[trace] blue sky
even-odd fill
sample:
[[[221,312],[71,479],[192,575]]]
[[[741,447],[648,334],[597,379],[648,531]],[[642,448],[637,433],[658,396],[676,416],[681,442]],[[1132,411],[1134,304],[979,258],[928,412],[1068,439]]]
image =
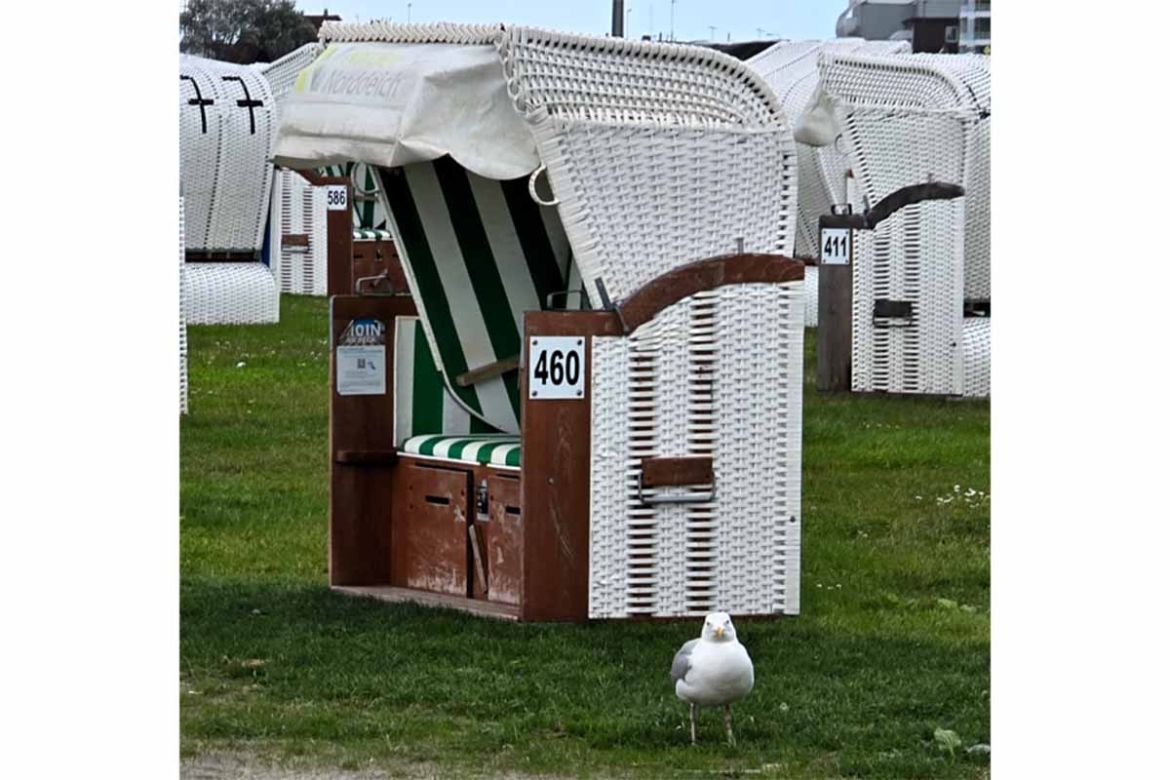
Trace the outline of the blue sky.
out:
[[[780,37],[793,39],[834,37],[836,20],[847,4],[847,0],[677,0],[674,4],[674,31],[677,40],[712,39],[722,41]],[[609,32],[613,0],[411,0],[410,21],[513,22],[581,33],[605,34]],[[321,13],[323,7],[347,21],[365,21],[390,18],[398,22],[407,20],[407,0],[297,0],[298,9],[308,13]],[[626,0],[628,22],[626,36],[633,37],[648,33],[669,37],[671,22],[671,0]]]

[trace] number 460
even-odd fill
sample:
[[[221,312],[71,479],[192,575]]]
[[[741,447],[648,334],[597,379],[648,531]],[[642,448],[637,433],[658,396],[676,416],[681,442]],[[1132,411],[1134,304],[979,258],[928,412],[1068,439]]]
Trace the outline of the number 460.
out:
[[[580,355],[576,352],[570,352],[566,354],[559,350],[552,351],[551,355],[543,349],[539,354],[532,374],[546,384],[559,385],[563,384],[576,385],[580,378]]]

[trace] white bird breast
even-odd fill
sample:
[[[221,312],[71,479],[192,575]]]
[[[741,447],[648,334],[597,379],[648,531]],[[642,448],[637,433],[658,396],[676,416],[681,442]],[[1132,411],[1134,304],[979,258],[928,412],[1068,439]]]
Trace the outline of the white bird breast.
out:
[[[754,686],[754,668],[746,650],[738,641],[724,642],[699,641],[694,648],[690,657],[690,667],[685,677],[676,681],[676,694],[680,699],[703,706],[720,706],[733,703],[746,697]]]

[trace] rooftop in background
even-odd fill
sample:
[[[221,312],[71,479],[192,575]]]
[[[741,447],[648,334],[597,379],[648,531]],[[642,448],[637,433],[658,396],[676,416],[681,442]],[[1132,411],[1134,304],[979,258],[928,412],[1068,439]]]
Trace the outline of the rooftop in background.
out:
[[[320,15],[302,13],[302,16],[314,26],[315,30],[319,33],[322,24],[326,21],[342,21],[341,16],[334,14],[330,14],[327,8],[324,8]]]

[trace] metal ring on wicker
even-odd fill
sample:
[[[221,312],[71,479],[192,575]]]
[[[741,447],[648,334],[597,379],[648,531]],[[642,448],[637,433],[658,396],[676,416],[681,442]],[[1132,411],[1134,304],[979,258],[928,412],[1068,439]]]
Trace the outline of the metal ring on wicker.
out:
[[[542,163],[539,167],[532,172],[529,177],[528,186],[529,194],[533,201],[542,206],[557,206],[561,202],[554,195],[553,199],[549,201],[542,200],[537,193],[535,184],[538,176],[543,172],[547,172],[547,166]],[[551,181],[549,187],[551,193]]]

